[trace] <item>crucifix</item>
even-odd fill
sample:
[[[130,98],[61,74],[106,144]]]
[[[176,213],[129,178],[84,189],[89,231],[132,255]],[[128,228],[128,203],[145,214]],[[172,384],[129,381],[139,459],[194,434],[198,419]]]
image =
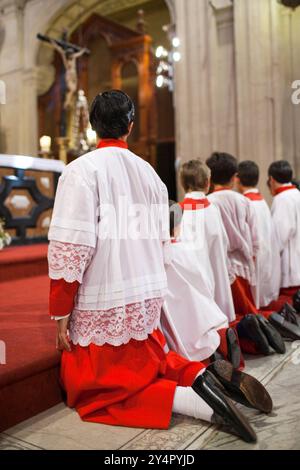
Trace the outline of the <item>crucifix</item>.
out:
[[[68,42],[63,39],[61,40],[55,39],[39,34],[38,33],[37,38],[42,41],[49,43],[61,56],[65,69],[64,79],[65,85],[65,90],[63,104],[63,111],[61,121],[61,135],[63,138],[66,134],[67,125],[66,120],[66,112],[74,110],[74,104],[78,86],[77,61],[79,58],[85,54],[90,54],[89,49],[80,47],[74,44]]]

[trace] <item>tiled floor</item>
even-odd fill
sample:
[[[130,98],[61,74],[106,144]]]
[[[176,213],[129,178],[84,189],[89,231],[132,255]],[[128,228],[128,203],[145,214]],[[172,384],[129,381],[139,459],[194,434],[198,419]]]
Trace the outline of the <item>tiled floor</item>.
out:
[[[62,404],[51,409],[6,431],[0,435],[0,450],[9,449],[31,449],[35,450],[44,449],[96,449],[113,450],[117,449],[136,450],[142,449],[153,450],[165,449],[172,450],[189,449],[193,450],[200,449],[300,449],[300,341],[288,346],[288,351],[285,356],[275,355],[265,358],[248,359],[247,364],[247,371],[254,375],[266,385],[273,399],[274,405],[273,413],[269,416],[262,415],[255,411],[243,408],[243,412],[248,416],[258,435],[258,443],[254,445],[245,444],[240,440],[219,430],[215,427],[199,421],[179,416],[173,416],[172,425],[168,431],[149,430],[121,428],[81,422],[75,411],[68,409]]]

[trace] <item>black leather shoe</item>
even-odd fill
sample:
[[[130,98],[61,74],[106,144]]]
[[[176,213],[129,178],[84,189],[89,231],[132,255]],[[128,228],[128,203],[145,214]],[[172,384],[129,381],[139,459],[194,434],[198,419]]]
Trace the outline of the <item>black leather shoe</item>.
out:
[[[300,328],[296,325],[285,320],[285,318],[277,313],[273,313],[269,318],[270,323],[277,329],[282,336],[282,337],[287,339],[290,340],[300,340]]]
[[[256,409],[264,413],[271,413],[273,406],[272,400],[269,394],[263,385],[255,378],[245,373],[233,369],[232,365],[228,361],[220,360],[210,364],[206,369],[213,374],[215,378],[217,378],[224,388],[223,392],[233,400],[244,405],[245,406]]]
[[[249,314],[244,317],[239,323],[237,329],[239,336],[248,338],[254,342],[257,347],[259,352],[264,355],[268,355],[271,354],[271,349],[270,351],[269,343],[267,338],[261,329],[258,320],[257,315]]]
[[[286,303],[278,313],[287,321],[291,323],[300,327],[300,316],[294,308],[294,307],[287,303]]]
[[[254,443],[257,439],[256,434],[245,416],[240,412],[232,402],[220,389],[216,384],[214,377],[207,369],[202,375],[198,376],[192,386],[193,390],[214,410],[213,422],[220,424],[228,425],[232,429],[234,433],[241,437],[245,442]]]
[[[240,346],[238,340],[237,334],[233,328],[228,328],[227,332],[226,333],[227,342],[228,354],[228,359],[231,363],[234,369],[236,369],[240,366],[241,356],[241,351]]]
[[[260,326],[268,341],[270,346],[278,353],[281,354],[285,354],[286,350],[285,344],[282,337],[275,327],[272,326],[270,322],[261,315],[257,315],[257,318]]]
[[[218,360],[224,360],[224,355],[219,352],[217,349],[210,357],[210,362],[214,362]]]
[[[293,300],[293,306],[298,313],[299,315],[300,313],[300,291],[299,289],[296,293],[295,295],[294,293]]]

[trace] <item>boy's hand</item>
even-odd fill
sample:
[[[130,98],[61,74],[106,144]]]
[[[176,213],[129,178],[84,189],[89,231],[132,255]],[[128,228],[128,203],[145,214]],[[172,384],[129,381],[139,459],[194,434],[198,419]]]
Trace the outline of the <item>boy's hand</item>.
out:
[[[71,350],[70,342],[69,340],[67,330],[68,332],[69,317],[65,318],[57,321],[57,327],[56,348],[61,351],[65,350],[68,352],[72,351]]]

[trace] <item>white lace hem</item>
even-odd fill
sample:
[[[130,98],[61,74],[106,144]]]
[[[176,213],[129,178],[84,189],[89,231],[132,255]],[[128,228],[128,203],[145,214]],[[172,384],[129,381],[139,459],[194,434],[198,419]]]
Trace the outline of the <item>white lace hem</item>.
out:
[[[249,267],[243,266],[238,262],[236,262],[233,260],[231,260],[231,269],[229,275],[230,275],[231,283],[234,282],[235,278],[237,277],[241,277],[249,281],[249,282],[251,286],[255,286],[256,284],[256,279],[255,272],[250,269]]]
[[[54,280],[64,279],[66,282],[71,283],[78,281],[81,285],[84,273],[92,258],[94,249],[90,247],[82,245],[76,245],[69,243],[64,243],[56,241],[50,241],[49,246],[48,253],[49,277]]]
[[[113,346],[120,346],[127,343],[132,339],[139,341],[144,341],[159,326],[161,309],[163,302],[162,298],[146,300],[129,305],[101,311],[86,311],[74,309],[70,319],[70,339],[73,344],[86,347],[93,343],[98,346],[102,346],[105,344],[109,344]]]

